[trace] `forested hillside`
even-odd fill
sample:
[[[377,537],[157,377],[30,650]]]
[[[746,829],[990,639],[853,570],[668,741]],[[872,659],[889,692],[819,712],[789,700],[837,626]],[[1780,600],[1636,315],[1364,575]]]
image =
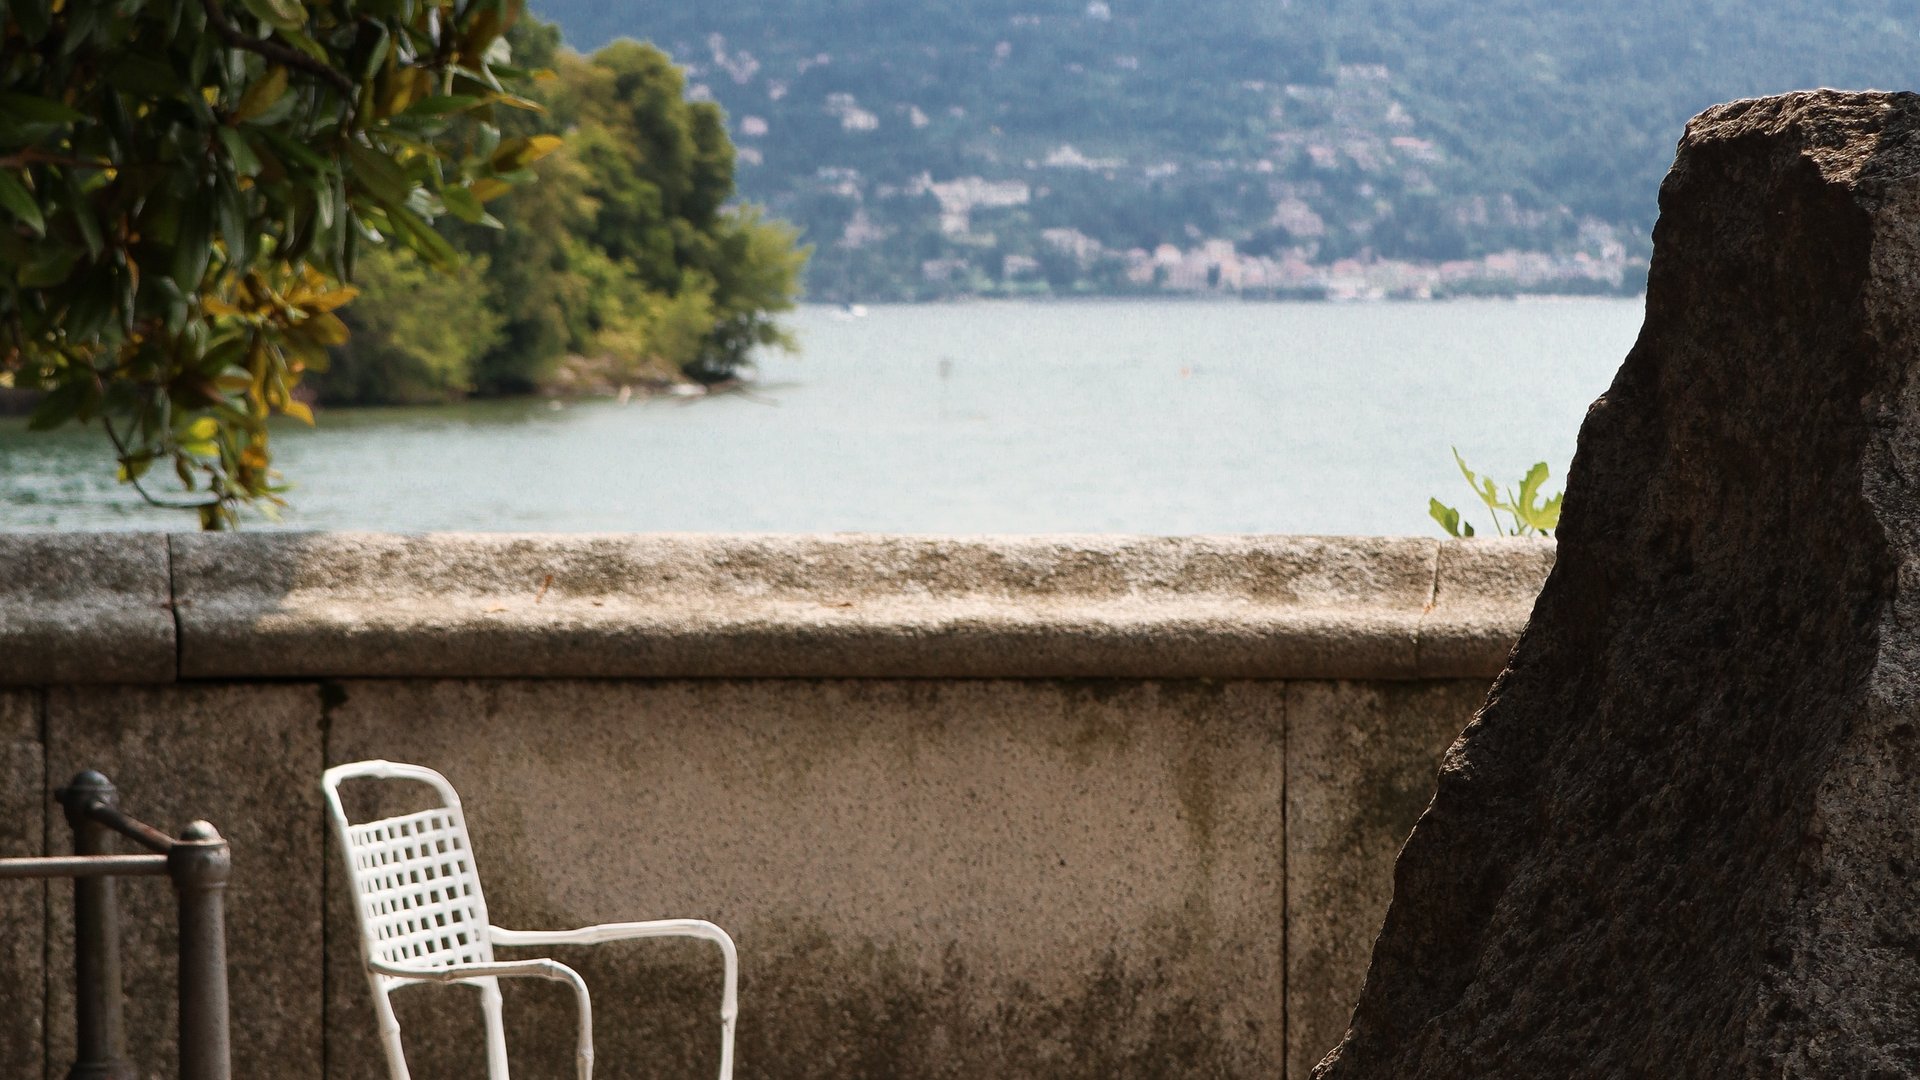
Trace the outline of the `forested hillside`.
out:
[[[726,108],[744,195],[801,226],[816,252],[808,283],[815,297],[856,298],[990,292],[1227,288],[1288,294],[1635,288],[1660,181],[1685,118],[1714,101],[1815,85],[1907,88],[1920,70],[1920,16],[1907,0],[1235,0],[802,0],[669,4],[648,0],[547,0],[538,13],[560,22],[571,46],[590,49],[622,34],[655,41],[688,68],[692,92]]]

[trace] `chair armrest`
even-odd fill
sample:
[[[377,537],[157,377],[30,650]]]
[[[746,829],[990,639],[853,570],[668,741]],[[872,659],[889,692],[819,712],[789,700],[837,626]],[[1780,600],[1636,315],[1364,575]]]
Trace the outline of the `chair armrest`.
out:
[[[445,983],[485,977],[536,977],[572,983],[584,990],[584,981],[573,969],[557,961],[545,959],[533,959],[488,963],[464,963],[432,968],[416,968],[369,960],[368,969],[390,978]]]
[[[391,978],[443,983],[492,977],[532,977],[568,982],[574,990],[578,1011],[576,1062],[578,1080],[590,1080],[593,1060],[591,1004],[589,992],[581,976],[566,965],[548,958],[488,963],[460,963],[437,968],[414,968],[369,960],[367,966],[372,971]]]
[[[687,937],[711,941],[719,946],[723,954],[724,976],[722,1020],[731,1023],[737,1015],[737,951],[732,938],[716,924],[704,920],[684,919],[600,924],[571,930],[553,931],[522,931],[489,926],[489,937],[494,946],[592,945],[624,940],[665,937]]]
[[[731,938],[718,926],[705,920],[674,919],[601,924],[569,930],[549,931],[525,931],[489,926],[489,938],[494,945],[528,946],[551,945],[590,945],[614,941],[653,937],[695,937],[722,943],[723,951],[733,952]]]

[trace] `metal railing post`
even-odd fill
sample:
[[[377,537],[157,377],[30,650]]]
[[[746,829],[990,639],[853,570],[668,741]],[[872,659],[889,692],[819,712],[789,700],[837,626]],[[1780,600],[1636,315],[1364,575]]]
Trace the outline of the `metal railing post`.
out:
[[[228,983],[224,923],[224,897],[231,870],[231,848],[209,822],[195,820],[167,854],[168,871],[179,899],[179,1067],[182,1080],[231,1080],[231,1046],[228,1022]]]
[[[135,1070],[126,1058],[122,1003],[123,999],[115,882],[112,876],[76,876],[74,884],[76,1031],[76,1061],[68,1073],[69,1080],[135,1080]],[[95,803],[118,808],[118,792],[103,774],[90,770],[79,773],[57,794],[73,833],[73,851],[79,857],[111,854],[112,833],[88,813]]]

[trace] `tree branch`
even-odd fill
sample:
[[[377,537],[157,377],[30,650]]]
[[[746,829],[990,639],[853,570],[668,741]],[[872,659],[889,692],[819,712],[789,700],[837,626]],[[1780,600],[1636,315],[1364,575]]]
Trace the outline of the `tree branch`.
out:
[[[217,494],[211,493],[213,497],[205,501],[193,502],[173,502],[157,498],[147,491],[138,478],[129,472],[129,482],[144,501],[155,507],[176,510],[198,510],[204,507],[218,505],[221,500]],[[100,419],[103,427],[119,455],[123,463],[129,455],[125,444],[106,416],[102,415]]]
[[[355,99],[355,85],[347,75],[295,48],[270,39],[255,38],[241,30],[229,21],[219,0],[200,0],[210,26],[231,47],[252,52],[290,69],[311,75],[329,84],[351,104]]]

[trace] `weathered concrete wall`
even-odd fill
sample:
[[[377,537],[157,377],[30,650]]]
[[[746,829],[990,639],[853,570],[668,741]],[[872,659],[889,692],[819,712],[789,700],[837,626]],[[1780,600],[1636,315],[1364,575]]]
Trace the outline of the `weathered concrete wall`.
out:
[[[44,1009],[47,884],[40,882],[0,881],[0,985],[0,1074],[35,1078],[41,1074],[45,1058]],[[0,858],[40,855],[49,811],[43,792],[45,784],[44,748],[41,740],[40,694],[0,690]]]
[[[195,817],[214,821],[233,846],[235,870],[227,898],[231,993],[236,1017],[247,1036],[235,1039],[234,1068],[236,1077],[316,1076],[321,1059],[322,895],[322,800],[316,779],[322,758],[321,732],[311,686],[215,685],[53,687],[45,693],[47,778],[56,786],[87,767],[103,771],[121,790],[127,811],[174,834]],[[127,953],[128,1026],[144,1076],[175,1061],[177,1018],[174,956],[178,953],[174,899],[165,878],[132,878],[119,883],[123,947]],[[57,883],[47,923],[49,1065],[62,1077],[73,1053],[71,900],[66,883]],[[71,836],[57,805],[49,808],[49,852],[70,853]]]
[[[87,765],[112,775],[133,812],[170,829],[205,815],[234,840],[236,872],[230,915],[238,1075],[338,1079],[380,1076],[369,1005],[316,785],[324,765],[375,756],[433,764],[463,791],[496,923],[535,928],[665,916],[709,917],[735,933],[743,959],[739,1060],[742,1077],[1300,1076],[1341,1034],[1389,893],[1392,857],[1428,796],[1439,753],[1475,710],[1551,561],[1550,545],[1312,538],[959,540],[891,538],[73,537],[154,574],[86,594],[81,574],[0,596],[0,685],[0,731],[6,812],[30,823],[6,850],[66,846],[45,790]],[[718,965],[709,945],[639,943],[561,952],[594,986],[602,1075],[702,1076],[711,1066]],[[73,1050],[66,886],[0,891],[0,1047],[8,1075],[62,1074]],[[167,1075],[172,1057],[172,909],[162,882],[125,883],[131,1029],[145,1075]],[[470,993],[418,988],[397,997],[418,1077],[475,1075],[477,1016]],[[517,1076],[565,1075],[571,1006],[563,992],[538,984],[507,990]],[[0,565],[60,551],[61,537],[0,538]],[[75,664],[67,649],[106,656],[139,625],[141,663]],[[39,644],[47,620],[14,617],[52,600],[67,611],[56,648]],[[122,588],[144,616],[133,621],[114,604]]]

